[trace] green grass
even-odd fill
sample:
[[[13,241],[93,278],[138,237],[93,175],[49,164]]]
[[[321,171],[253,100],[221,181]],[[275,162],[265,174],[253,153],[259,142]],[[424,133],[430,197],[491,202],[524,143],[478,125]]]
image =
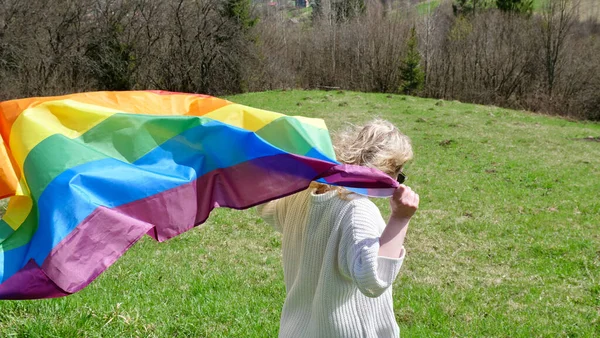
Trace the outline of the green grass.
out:
[[[597,0],[572,0],[573,3],[578,3],[579,7],[579,18],[583,20],[592,19],[596,20],[600,19],[600,5]],[[543,12],[544,6],[549,0],[533,0],[533,5],[534,11],[539,12]]]
[[[408,184],[421,194],[421,206],[409,230],[406,244],[408,255],[394,290],[395,309],[403,337],[590,337],[600,336],[600,142],[578,140],[589,136],[600,137],[600,124],[573,121],[492,107],[393,95],[346,92],[278,91],[228,97],[235,102],[290,114],[324,118],[332,131],[348,123],[359,123],[378,116],[391,120],[413,139],[416,157],[406,168]],[[253,210],[237,211],[222,209],[216,211],[205,225],[164,243],[157,243],[147,238],[136,245],[85,290],[66,298],[36,301],[0,301],[0,337],[271,337],[277,334],[280,310],[285,296],[280,259],[280,237],[256,217]],[[375,200],[386,216],[388,212],[387,200]]]
[[[420,15],[424,15],[426,14],[433,13],[437,7],[441,4],[441,0],[427,0],[422,2],[421,2],[416,5],[417,13]]]
[[[533,0],[533,8],[536,10],[541,10],[543,6],[546,2],[546,0]]]

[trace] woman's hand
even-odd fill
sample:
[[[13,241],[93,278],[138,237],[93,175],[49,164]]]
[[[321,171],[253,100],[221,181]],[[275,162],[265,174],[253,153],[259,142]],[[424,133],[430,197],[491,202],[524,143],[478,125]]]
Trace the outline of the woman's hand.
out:
[[[419,204],[419,195],[416,193],[409,187],[405,185],[400,185],[396,190],[393,195],[390,199],[391,213],[391,218],[402,219],[410,219],[414,214],[418,208]]]

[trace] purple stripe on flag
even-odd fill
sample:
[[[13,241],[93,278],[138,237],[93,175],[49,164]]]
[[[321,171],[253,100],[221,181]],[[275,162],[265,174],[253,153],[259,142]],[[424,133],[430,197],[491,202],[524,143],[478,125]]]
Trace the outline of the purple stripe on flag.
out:
[[[323,178],[326,183],[336,185],[348,187],[353,187],[370,189],[385,188],[396,188],[400,185],[396,180],[377,169],[352,165],[340,164],[333,167],[318,177]]]
[[[30,260],[23,268],[0,285],[0,299],[26,299],[49,298],[61,297],[69,294],[58,287],[40,268],[35,262],[34,260]]]
[[[111,209],[104,207],[99,207],[52,250],[42,265],[42,269],[51,280],[62,289],[69,293],[74,293],[86,286],[116,261],[119,257],[152,228],[152,224],[137,219],[117,209]]]

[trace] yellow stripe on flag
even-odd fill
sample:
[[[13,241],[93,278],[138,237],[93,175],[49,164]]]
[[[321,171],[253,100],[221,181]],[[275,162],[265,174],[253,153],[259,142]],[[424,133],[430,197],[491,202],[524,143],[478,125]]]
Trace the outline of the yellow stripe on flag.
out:
[[[286,115],[269,111],[250,107],[238,104],[231,104],[206,114],[204,116],[218,121],[254,132],[261,129],[268,124]],[[294,118],[305,124],[311,125],[315,127],[327,130],[327,128],[323,120],[298,116],[291,116]]]
[[[311,118],[300,116],[291,116],[294,118],[300,121],[301,123],[311,125],[318,128],[325,130],[329,130],[328,129],[323,119],[315,118]]]
[[[23,223],[30,213],[33,206],[31,196],[30,198],[29,190],[24,179],[21,179],[17,188],[16,195],[10,198],[6,213],[2,218],[13,230],[17,230]]]
[[[59,100],[46,102],[31,108],[26,109],[14,122],[10,135],[10,144],[16,163],[22,168],[25,159],[30,151],[38,144],[48,137],[56,134],[60,134],[73,139],[78,137],[109,117],[120,111],[95,105],[91,105],[71,100]]]

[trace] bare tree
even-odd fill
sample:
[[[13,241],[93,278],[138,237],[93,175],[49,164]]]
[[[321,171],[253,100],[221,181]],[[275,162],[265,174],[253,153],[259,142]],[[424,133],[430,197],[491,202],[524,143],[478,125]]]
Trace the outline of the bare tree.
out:
[[[400,81],[399,70],[410,28],[416,25],[426,82],[420,95],[478,103],[500,105],[600,120],[600,42],[600,23],[594,18],[580,16],[578,12],[579,0],[548,0],[542,12],[529,17],[504,13],[494,9],[479,10],[467,15],[455,16],[449,1],[423,15],[413,9],[386,12],[380,1],[371,0],[363,14],[333,21],[332,15],[313,20],[290,17],[287,10],[266,5],[261,8],[262,18],[255,26],[250,7],[246,7],[243,21],[237,12],[227,14],[227,4],[234,5],[239,0],[178,0],[166,2],[159,0],[2,0],[0,4],[0,98],[9,98],[103,89],[153,89],[220,94],[254,90],[331,86],[360,91],[396,92]],[[330,11],[335,0],[322,2]]]
[[[568,37],[574,24],[578,18],[578,9],[580,4],[580,0],[549,0],[544,3],[541,19],[541,30],[543,38],[542,55],[544,62],[546,77],[546,90],[549,98],[553,98],[556,80],[562,70],[565,60],[564,56],[568,41]]]

